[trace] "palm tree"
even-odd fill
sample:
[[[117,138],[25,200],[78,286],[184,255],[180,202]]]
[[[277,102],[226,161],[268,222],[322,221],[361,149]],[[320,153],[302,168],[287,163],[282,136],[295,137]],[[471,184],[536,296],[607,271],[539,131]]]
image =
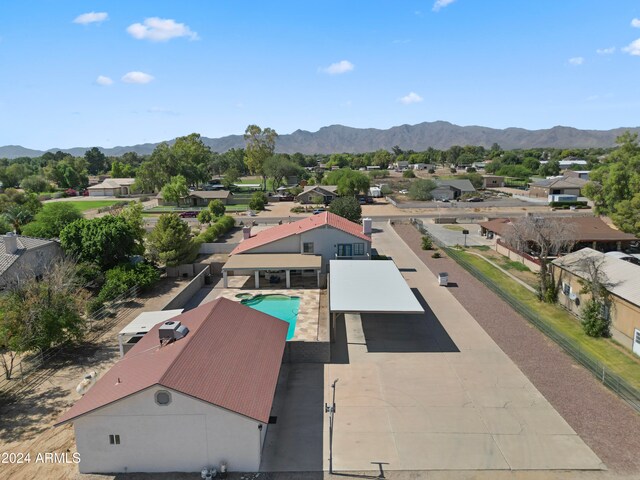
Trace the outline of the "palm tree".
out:
[[[21,227],[27,223],[32,220],[33,216],[29,210],[23,206],[19,205],[14,205],[5,211],[4,215],[6,219],[12,226],[14,230],[14,233],[18,234],[21,233]]]

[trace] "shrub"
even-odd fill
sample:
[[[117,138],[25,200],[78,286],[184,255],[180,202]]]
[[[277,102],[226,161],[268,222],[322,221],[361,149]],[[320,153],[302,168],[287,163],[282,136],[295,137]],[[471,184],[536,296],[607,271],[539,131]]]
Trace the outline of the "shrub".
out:
[[[435,169],[431,168],[429,170],[428,168],[428,173],[430,174],[434,174],[436,173]]]
[[[581,323],[584,331],[588,336],[595,337],[610,337],[610,320],[603,315],[603,311],[605,306],[602,302],[592,299],[590,299],[584,307],[581,317]]]
[[[291,208],[290,211],[292,213],[301,213],[305,212],[305,211],[304,207],[298,206]]]
[[[403,173],[403,178],[415,178],[416,176],[413,170],[405,170]]]
[[[424,250],[432,250],[433,248],[433,243],[432,239],[428,236],[422,236],[422,243],[421,248]]]
[[[263,192],[255,192],[252,196],[249,203],[249,208],[252,210],[260,211],[264,210],[267,202],[267,198]]]
[[[442,256],[439,251],[435,251],[431,256],[431,257],[436,259],[441,258],[442,258]]]
[[[146,202],[150,200],[150,197],[146,195],[144,195],[139,198],[140,203],[141,202]]]
[[[197,240],[202,243],[211,243],[215,242],[218,238],[226,233],[230,230],[235,226],[235,221],[233,217],[226,215],[221,217],[214,223],[208,227],[208,228],[198,235]]]
[[[112,300],[123,294],[133,286],[138,285],[142,291],[147,291],[159,280],[160,276],[156,268],[151,265],[144,263],[139,263],[134,265],[128,264],[121,264],[109,270],[105,273],[105,282],[97,298],[103,303],[107,301]]]
[[[224,204],[221,200],[217,199],[210,202],[209,203],[208,208],[211,214],[215,217],[220,217],[224,215],[226,211],[226,208]]]
[[[450,172],[454,174],[457,173],[457,169],[453,167],[451,169],[450,167]]]
[[[198,213],[197,218],[198,222],[201,224],[206,224],[204,223],[210,224],[213,218],[211,212],[208,210],[203,210]]]
[[[557,201],[559,202],[552,201],[554,202],[549,202],[549,206],[551,207],[564,208],[570,208],[568,207],[573,206],[586,207],[589,203],[585,201]]]
[[[435,181],[424,179],[413,181],[409,187],[409,197],[413,200],[423,201],[432,199],[431,191],[437,187]]]
[[[344,197],[336,197],[331,203],[329,207],[330,212],[357,223],[359,222],[362,214],[362,209],[360,204],[356,198],[351,196]]]

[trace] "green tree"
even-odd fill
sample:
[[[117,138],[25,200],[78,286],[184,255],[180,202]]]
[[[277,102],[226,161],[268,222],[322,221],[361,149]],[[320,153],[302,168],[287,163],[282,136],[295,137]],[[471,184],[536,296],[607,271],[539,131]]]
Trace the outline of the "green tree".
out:
[[[79,341],[83,336],[85,329],[85,320],[83,315],[86,306],[87,294],[77,276],[75,266],[72,262],[60,261],[51,265],[40,280],[29,279],[12,286],[0,299],[0,359],[7,379],[11,378],[14,361],[17,355],[32,351],[43,350],[62,343]]]
[[[433,198],[431,193],[437,186],[435,182],[431,180],[425,179],[420,179],[411,183],[409,187],[409,191],[408,195],[412,200],[423,201],[430,200]]]
[[[251,210],[260,211],[264,210],[267,202],[266,195],[262,192],[254,192],[249,202],[249,207]]]
[[[247,166],[252,174],[261,176],[263,181],[263,189],[266,190],[266,175],[264,171],[264,164],[268,158],[272,156],[275,150],[275,142],[278,135],[273,129],[269,128],[262,129],[256,125],[249,125],[245,131],[244,138],[246,142],[245,155],[245,161]]]
[[[200,224],[209,224],[211,223],[213,218],[212,213],[208,210],[202,210],[197,214],[197,219]]]
[[[220,200],[216,199],[217,200],[210,201],[208,205],[208,208],[211,214],[215,217],[220,217],[224,215],[226,211],[226,207],[224,203]]]
[[[344,197],[336,197],[331,203],[329,207],[330,212],[354,222],[359,223],[362,215],[362,209],[360,204],[356,198],[352,196],[348,196]]]
[[[29,223],[23,227],[22,232],[24,235],[43,238],[57,238],[60,234],[63,228],[75,221],[82,218],[82,214],[74,204],[65,202],[54,202],[50,203],[46,203],[40,211],[36,215],[33,222]]]
[[[285,157],[284,155],[274,155],[265,160],[263,167],[264,174],[268,177],[272,179],[272,188],[274,193],[278,187],[282,185],[284,179],[290,176],[302,175],[303,170],[299,165]]]
[[[416,176],[413,170],[405,170],[403,173],[403,178],[415,178]]]
[[[94,147],[86,151],[84,157],[88,165],[88,172],[92,175],[96,175],[99,173],[106,172],[108,165],[107,158],[101,150],[96,147]]]
[[[138,235],[123,216],[109,215],[92,219],[80,219],[64,227],[60,233],[60,243],[65,252],[80,262],[95,263],[104,271],[126,260],[129,256],[141,253],[137,241]]]
[[[49,182],[41,175],[31,175],[26,177],[20,182],[20,186],[23,190],[34,193],[45,192],[49,190],[50,186]]]
[[[615,225],[625,232],[640,236],[640,192],[638,192],[629,200],[626,199],[621,201],[614,206],[614,210],[611,217]]]
[[[143,214],[144,208],[141,202],[134,202],[126,206],[117,213],[117,215],[123,218],[130,228],[133,236],[136,247],[132,252],[132,254],[143,254],[145,249],[144,246],[144,239],[146,234],[145,224]]]
[[[232,167],[225,171],[224,177],[222,181],[223,185],[228,189],[233,189],[234,185],[240,178],[240,174],[237,168]]]
[[[33,213],[29,208],[24,205],[13,205],[4,212],[4,217],[7,222],[12,226],[13,230],[16,234],[20,234],[23,226],[30,222],[34,217]]]
[[[161,264],[168,266],[175,266],[186,263],[192,262],[196,257],[198,253],[198,243],[194,242],[189,225],[176,214],[164,214],[160,216],[155,228],[151,231],[147,237],[147,249],[150,259]]]
[[[456,178],[463,179],[467,179],[470,181],[474,188],[479,189],[483,187],[484,181],[483,183],[483,178],[481,174],[470,172],[472,173],[468,173],[460,175]]]
[[[189,195],[189,189],[185,177],[181,175],[176,176],[171,178],[171,182],[164,185],[161,192],[163,200],[167,202],[173,202],[177,205],[179,205],[180,201],[185,198]]]

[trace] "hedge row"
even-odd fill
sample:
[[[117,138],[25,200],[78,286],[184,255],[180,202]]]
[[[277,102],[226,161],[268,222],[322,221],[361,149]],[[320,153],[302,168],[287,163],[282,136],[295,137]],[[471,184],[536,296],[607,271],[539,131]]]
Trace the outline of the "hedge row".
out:
[[[589,203],[585,201],[551,201],[553,202],[549,202],[549,206],[554,207],[564,207],[577,206],[581,206],[586,207]]]
[[[221,217],[214,223],[201,233],[197,236],[196,240],[202,243],[211,243],[215,242],[218,238],[226,233],[230,230],[235,226],[235,219],[230,216],[226,215]]]

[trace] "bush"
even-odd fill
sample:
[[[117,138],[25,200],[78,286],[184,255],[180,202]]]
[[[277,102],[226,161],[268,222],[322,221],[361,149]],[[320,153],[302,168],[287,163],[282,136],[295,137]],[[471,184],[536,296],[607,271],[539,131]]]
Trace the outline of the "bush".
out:
[[[416,176],[413,170],[405,170],[403,173],[403,178],[415,178]]]
[[[375,179],[380,178],[384,178],[388,176],[388,170],[384,169],[380,169],[382,170],[373,170],[368,172],[370,177],[371,178]]]
[[[217,199],[210,202],[209,203],[208,208],[212,216],[216,217],[220,217],[224,215],[226,211],[226,208],[224,204],[221,200]]]
[[[114,299],[136,285],[140,287],[141,291],[147,291],[159,280],[160,276],[157,269],[151,265],[144,263],[139,263],[134,265],[128,264],[121,264],[109,270],[105,273],[105,282],[97,298],[102,303]]]
[[[431,256],[431,257],[436,259],[441,258],[442,258],[442,256],[439,251],[435,251]]]
[[[198,213],[197,218],[198,222],[201,224],[210,224],[213,218],[211,212],[208,210],[203,210]]]
[[[291,214],[292,213],[301,213],[305,212],[305,208],[300,206],[297,206],[290,209]]]
[[[421,248],[424,250],[432,250],[433,248],[433,243],[432,239],[428,236],[422,236],[422,243]]]
[[[150,197],[146,195],[142,196],[139,199],[140,202],[146,202],[150,200]]]
[[[431,191],[437,187],[435,181],[424,179],[413,181],[409,187],[409,192],[408,196],[413,200],[424,201],[432,199]]]
[[[235,221],[233,217],[226,215],[221,217],[214,223],[208,227],[208,228],[198,235],[197,240],[202,243],[211,243],[215,242],[218,238],[226,233],[230,230],[235,226]]]
[[[457,169],[452,167],[451,169],[450,167],[450,172],[454,174],[457,173]]]
[[[249,203],[249,207],[251,210],[260,211],[264,210],[267,202],[268,201],[266,195],[262,192],[255,192],[252,196]]]
[[[431,168],[429,170],[428,168],[428,173],[430,174],[434,174],[436,173],[435,169]]]
[[[595,337],[610,337],[610,321],[603,314],[604,304],[591,298],[584,307],[581,317],[581,323],[584,331],[588,336]]]
[[[555,202],[549,202],[549,206],[552,207],[563,208],[567,208],[571,206],[575,206],[586,207],[588,203],[589,202],[583,201],[561,201],[557,202],[553,201]]]
[[[362,211],[359,201],[354,197],[350,196],[344,197],[336,197],[331,203],[329,207],[329,211],[346,219],[356,223],[360,222]]]

